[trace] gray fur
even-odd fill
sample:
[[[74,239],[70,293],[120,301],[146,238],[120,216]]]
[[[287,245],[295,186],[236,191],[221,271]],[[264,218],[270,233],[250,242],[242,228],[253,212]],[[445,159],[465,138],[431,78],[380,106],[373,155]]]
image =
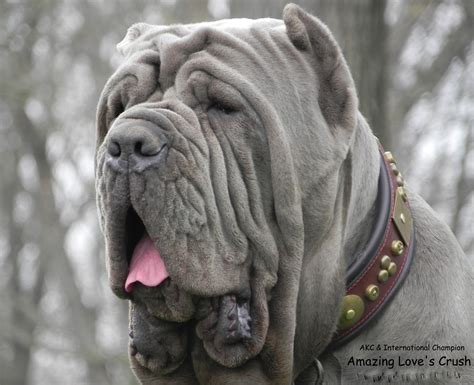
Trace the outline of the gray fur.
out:
[[[156,341],[161,353],[148,359],[142,355],[129,354],[133,370],[143,384],[257,384],[290,385],[310,364],[313,358],[320,356],[330,384],[338,384],[348,373],[341,369],[362,343],[417,343],[462,344],[472,349],[473,311],[474,305],[470,291],[474,288],[473,266],[460,249],[450,231],[414,193],[409,193],[419,242],[409,277],[382,317],[356,339],[335,352],[322,355],[337,325],[340,302],[345,290],[344,275],[346,267],[366,241],[373,218],[372,207],[376,197],[379,162],[377,141],[357,109],[357,97],[350,73],[339,48],[325,25],[292,3],[283,10],[283,21],[270,19],[225,21],[163,27],[140,24],[132,26],[119,48],[127,59],[105,86],[98,109],[96,171],[97,198],[106,244],[110,286],[119,297],[128,298],[122,287],[128,270],[124,249],[125,219],[130,201],[160,251],[172,280],[166,287],[137,289],[130,299],[143,305],[154,318],[146,328]],[[107,143],[123,119],[152,122],[170,143],[166,161],[160,166],[138,172],[118,173],[107,167]],[[247,343],[221,347],[211,330],[216,309],[216,298],[229,294],[251,295],[252,337]],[[140,328],[149,316],[138,317],[131,306],[131,323]],[[473,370],[465,369],[466,383],[474,383]]]

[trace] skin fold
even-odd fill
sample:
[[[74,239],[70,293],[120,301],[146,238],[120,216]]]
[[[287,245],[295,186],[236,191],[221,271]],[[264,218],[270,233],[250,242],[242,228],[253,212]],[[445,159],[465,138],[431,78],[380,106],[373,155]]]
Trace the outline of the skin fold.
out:
[[[219,385],[232,384],[305,385],[306,368],[320,355],[330,385],[341,380],[341,365],[357,346],[351,343],[336,352],[324,352],[337,326],[340,303],[345,291],[345,269],[370,235],[379,169],[378,143],[360,113],[353,81],[340,49],[325,25],[292,3],[283,10],[283,19],[229,20],[188,25],[154,26],[141,23],[132,26],[118,48],[126,59],[104,87],[97,112],[96,187],[102,230],[105,236],[109,283],[115,295],[130,301],[130,363],[141,384]],[[145,231],[158,249],[170,276],[156,288],[135,284],[131,294],[123,290],[133,247]],[[379,325],[358,337],[359,342],[379,338],[396,341],[417,314],[409,309],[422,300],[422,293],[410,298],[406,290],[418,290],[417,280],[426,281],[415,255],[413,270],[394,301],[399,309],[406,300],[409,308],[402,314],[390,306],[384,317],[394,316],[398,323],[385,335]],[[473,269],[446,228],[441,225],[435,234],[420,235],[418,248],[422,259],[427,259],[433,239],[449,239],[448,245],[439,258],[450,256],[467,267],[457,278],[462,290],[473,289]],[[462,308],[455,308],[449,320],[454,326],[449,342],[460,340],[461,331],[473,326]],[[415,221],[433,223],[432,212],[412,193]],[[420,342],[430,337],[419,332]],[[383,317],[378,325],[391,322]]]

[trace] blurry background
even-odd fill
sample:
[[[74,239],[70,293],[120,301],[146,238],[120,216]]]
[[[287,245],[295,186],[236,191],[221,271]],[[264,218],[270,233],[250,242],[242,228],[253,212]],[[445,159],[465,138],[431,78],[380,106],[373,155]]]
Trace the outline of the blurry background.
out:
[[[135,384],[126,359],[127,317],[126,304],[113,297],[107,286],[104,265],[103,245],[96,217],[93,174],[95,108],[101,88],[121,59],[115,48],[131,24],[138,21],[159,24],[208,20],[231,17],[280,17],[285,2],[280,0],[134,0],[1,0],[0,5],[0,380],[0,385],[55,384]],[[474,107],[474,0],[310,0],[296,1],[327,23],[343,48],[358,87],[362,111],[386,148],[394,152],[409,184],[419,192],[451,227],[466,252],[472,257],[474,253],[474,151],[473,147]]]

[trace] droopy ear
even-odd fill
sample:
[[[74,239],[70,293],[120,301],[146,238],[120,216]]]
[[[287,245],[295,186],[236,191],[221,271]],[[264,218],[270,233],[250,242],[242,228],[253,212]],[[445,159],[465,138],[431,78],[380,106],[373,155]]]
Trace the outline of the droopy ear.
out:
[[[153,27],[152,25],[145,23],[136,23],[129,27],[125,36],[122,41],[118,43],[116,47],[120,54],[126,57],[132,53],[132,49],[134,44],[139,37],[143,35]]]
[[[341,51],[339,47],[328,28],[318,19],[311,15],[295,4],[288,4],[283,10],[283,18],[289,39],[299,51],[309,53],[320,83],[319,96],[319,103],[323,116],[331,127],[339,126],[351,131],[356,125],[358,102],[353,80]]]

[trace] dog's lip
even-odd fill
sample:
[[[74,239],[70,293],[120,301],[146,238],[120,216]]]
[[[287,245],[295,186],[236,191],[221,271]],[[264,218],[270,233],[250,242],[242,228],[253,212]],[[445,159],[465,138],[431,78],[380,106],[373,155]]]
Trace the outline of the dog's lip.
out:
[[[190,316],[183,320],[165,318],[155,309],[153,304],[159,301],[164,303],[166,299],[166,294],[162,291],[173,284],[173,280],[169,277],[158,286],[154,287],[147,287],[138,283],[138,294],[132,293],[131,301],[143,305],[146,310],[148,321],[153,322],[164,320],[179,323],[184,323],[193,319],[198,322],[204,319],[213,311],[219,312],[221,304],[223,298],[228,297],[234,298],[235,303],[240,306],[251,301],[251,294],[248,289],[237,292],[231,292],[218,295],[209,296],[195,295],[186,292],[178,286],[177,287],[181,294],[185,293],[191,295],[191,299],[195,309]]]
[[[118,298],[131,300],[133,295],[125,290],[125,285],[129,272],[131,259],[135,248],[139,241],[144,237],[146,233],[150,234],[146,222],[132,204],[128,196],[126,200],[116,199],[111,208],[111,214],[104,229],[107,248],[108,271],[110,284],[111,289]]]
[[[211,359],[221,365],[230,368],[239,367],[253,357],[259,354],[263,346],[268,328],[268,308],[267,295],[258,282],[252,286],[250,299],[243,301],[234,296],[222,297],[218,308],[214,308],[212,312],[208,312],[207,316],[196,322],[196,335],[202,341],[204,348]]]
[[[195,301],[200,304],[200,310],[195,313],[192,320],[181,322],[176,322],[164,321],[162,319],[153,315],[144,302],[140,302],[132,301],[132,309],[129,333],[129,352],[131,356],[137,364],[155,373],[168,374],[176,370],[183,362],[185,357],[181,354],[188,349],[186,348],[179,350],[172,348],[175,344],[170,345],[170,341],[175,341],[166,337],[167,334],[176,334],[178,329],[184,332],[184,328],[193,327],[204,319],[212,318],[212,312],[216,318],[226,317],[230,320],[224,326],[228,326],[232,320],[237,321],[235,315],[232,319],[228,317],[229,306],[224,305],[229,303],[229,299],[235,303],[245,303],[250,304],[249,300],[245,300],[233,294],[210,298],[199,298]],[[239,343],[251,338],[250,330],[248,335],[242,336],[238,333],[241,329],[233,328],[237,330],[224,342],[229,345]],[[142,320],[138,323],[131,320]],[[216,327],[222,327],[222,324],[216,325]],[[180,339],[181,337],[173,337]]]
[[[137,364],[153,372],[163,374],[167,374],[176,370],[185,360],[187,348],[187,338],[183,325],[171,322],[164,322],[158,319],[148,312],[145,306],[138,304],[133,304],[130,312],[129,351],[130,355]],[[172,340],[173,344],[169,344]]]
[[[113,291],[119,298],[126,299],[131,299],[133,295],[125,290],[125,285],[130,269],[130,264],[134,250],[137,245],[143,237],[150,233],[145,222],[131,202],[127,201],[128,202],[116,203],[114,214],[105,230],[109,253],[109,273],[111,276],[111,287]]]
[[[137,364],[153,372],[159,372],[164,375],[168,375],[175,371],[182,365],[186,358],[186,356],[181,357],[177,359],[170,354],[166,352],[166,359],[163,363],[159,358],[151,356],[144,355],[139,352],[132,343],[130,346],[130,353],[133,358]]]

